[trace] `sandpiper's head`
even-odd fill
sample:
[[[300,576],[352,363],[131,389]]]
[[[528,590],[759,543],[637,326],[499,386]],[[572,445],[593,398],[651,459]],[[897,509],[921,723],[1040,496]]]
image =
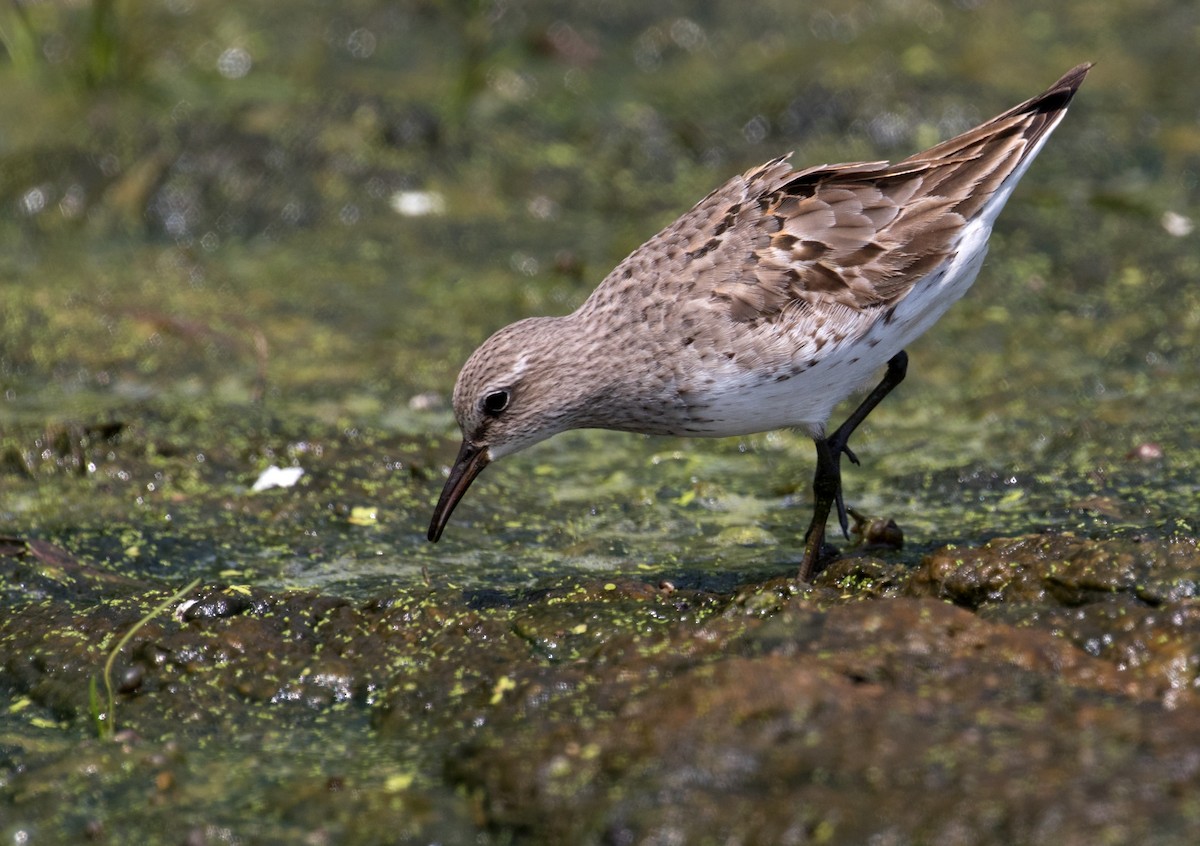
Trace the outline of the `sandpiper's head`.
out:
[[[490,462],[530,446],[574,425],[571,400],[554,371],[561,362],[556,329],[561,318],[530,318],[500,329],[473,353],[460,372],[453,394],[454,411],[464,439],[437,505],[427,534],[430,541],[438,541],[451,513],[474,479]]]

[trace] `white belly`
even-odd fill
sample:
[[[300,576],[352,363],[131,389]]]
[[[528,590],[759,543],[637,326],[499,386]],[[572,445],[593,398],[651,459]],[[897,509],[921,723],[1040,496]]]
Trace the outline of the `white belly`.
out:
[[[731,364],[709,378],[687,398],[692,417],[678,434],[719,437],[748,434],[788,427],[802,427],[815,437],[823,435],[833,408],[858,390],[870,385],[886,362],[928,330],[954,302],[963,296],[975,279],[986,255],[990,216],[982,216],[964,227],[962,240],[952,258],[917,284],[897,302],[889,320],[884,320],[885,309],[870,310],[854,318],[844,341],[823,347],[814,357],[811,327],[802,322],[779,330],[778,342],[788,344],[795,353],[788,362],[765,369],[746,368]]]

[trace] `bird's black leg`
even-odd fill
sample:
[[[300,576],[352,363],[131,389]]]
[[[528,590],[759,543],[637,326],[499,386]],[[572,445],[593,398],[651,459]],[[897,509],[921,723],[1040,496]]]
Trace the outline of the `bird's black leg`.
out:
[[[905,378],[908,360],[906,352],[900,351],[888,361],[886,372],[879,383],[839,427],[833,434],[815,441],[817,457],[813,486],[815,504],[813,518],[806,534],[805,553],[799,576],[801,581],[809,581],[815,572],[824,540],[826,525],[830,510],[836,504],[840,526],[845,537],[849,537],[848,514],[844,503],[840,473],[840,458],[843,453],[855,464],[860,463],[848,444],[850,436],[880,402]]]
[[[815,573],[823,545],[827,520],[832,506],[835,501],[841,502],[840,481],[840,471],[837,453],[833,452],[828,439],[823,438],[815,441],[817,460],[813,483],[814,501],[814,513],[805,538],[805,552],[799,574],[800,581],[809,582]]]

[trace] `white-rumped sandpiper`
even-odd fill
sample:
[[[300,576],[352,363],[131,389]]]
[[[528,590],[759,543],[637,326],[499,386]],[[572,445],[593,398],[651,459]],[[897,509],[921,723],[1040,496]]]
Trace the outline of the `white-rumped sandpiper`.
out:
[[[830,509],[836,504],[843,533],[848,531],[840,477],[840,456],[858,462],[847,441],[870,412],[906,376],[906,346],[927,330],[972,284],[984,259],[993,224],[1013,189],[1060,121],[1091,64],[1077,66],[1042,93],[969,131],[895,164],[880,162],[823,165],[795,172],[784,156],[733,178],[620,262],[578,310],[568,316],[527,318],[499,330],[472,354],[458,377],[452,402],[464,439],[433,515],[427,537],[435,542],[470,483],[489,463],[570,428],[600,428],[664,435],[732,437],[786,427],[805,429],[816,442],[815,511],[807,533],[800,578],[808,581],[817,569]],[[865,385],[884,364],[886,374],[840,427],[827,435],[826,425],[834,406]]]

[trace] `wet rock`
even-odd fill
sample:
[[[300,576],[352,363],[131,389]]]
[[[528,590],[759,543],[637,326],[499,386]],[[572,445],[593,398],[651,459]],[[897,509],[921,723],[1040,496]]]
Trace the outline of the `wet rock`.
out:
[[[1090,540],[1069,535],[1037,535],[1028,537],[995,539],[977,548],[945,547],[926,557],[910,581],[910,594],[940,596],[967,607],[976,608],[988,603],[1007,602],[1041,603],[1057,590],[1065,598],[1072,593],[1099,591],[1111,592],[1131,583],[1133,561],[1127,555],[1120,563],[1112,560],[1113,550],[1099,553],[1106,557],[1102,562],[1096,560],[1097,548]]]
[[[181,618],[187,622],[204,619],[216,619],[233,617],[252,610],[262,611],[264,606],[257,606],[252,596],[245,592],[221,589],[206,593],[199,598],[188,603],[181,614]]]
[[[924,558],[908,586],[909,594],[939,596],[971,608],[999,602],[1044,603],[1072,606],[1103,600],[1122,593],[1136,596],[1149,603],[1193,596],[1200,571],[1200,554],[1195,537],[1186,534],[1146,532],[1097,540],[1068,534],[1033,535],[1020,538],[994,540],[976,548],[945,547]]]
[[[598,679],[588,693],[613,685],[630,693],[628,698],[605,696],[613,710],[580,721],[566,708],[521,709],[521,720],[500,716],[450,763],[450,774],[477,793],[489,823],[528,833],[535,843],[687,842],[702,843],[937,841],[988,843],[1133,839],[1150,830],[1185,832],[1195,815],[1179,797],[1200,780],[1200,757],[1186,750],[1200,738],[1192,721],[1154,701],[1110,664],[1089,657],[1057,637],[988,623],[942,602],[902,600],[842,606],[825,613],[800,605],[724,645],[725,658],[678,668],[637,690],[627,680],[630,667],[592,668]],[[1120,786],[1132,782],[1142,785],[1136,795]],[[1164,756],[1172,774],[1161,777]]]
[[[416,762],[377,762],[390,774],[365,784],[361,772],[317,766],[279,782],[279,797],[303,794],[306,802],[273,801],[307,831],[329,818],[342,831],[377,831],[355,815],[369,813],[416,826],[477,826],[531,843],[973,842],[1187,842],[1200,817],[1186,798],[1200,788],[1199,616],[1193,606],[1198,571],[1196,538],[1176,527],[1093,539],[1056,534],[997,540],[979,547],[937,550],[915,570],[857,553],[834,560],[813,586],[782,577],[721,595],[633,579],[566,580],[529,592],[433,590],[400,592],[359,602],[321,594],[216,586],[195,595],[204,613],[147,620],[115,662],[121,747],[134,750],[185,725],[191,737],[236,724],[240,738],[318,730],[320,748],[369,725],[371,743],[332,759],[413,748]],[[68,722],[88,715],[88,686],[114,642],[164,596],[139,585],[105,583],[106,596],[92,603],[31,602],[0,623],[5,683],[35,706]],[[170,756],[149,754],[138,767],[162,804],[186,801],[202,777]],[[76,752],[109,778],[129,778],[113,753]],[[24,789],[39,796],[57,770],[44,761]]]

